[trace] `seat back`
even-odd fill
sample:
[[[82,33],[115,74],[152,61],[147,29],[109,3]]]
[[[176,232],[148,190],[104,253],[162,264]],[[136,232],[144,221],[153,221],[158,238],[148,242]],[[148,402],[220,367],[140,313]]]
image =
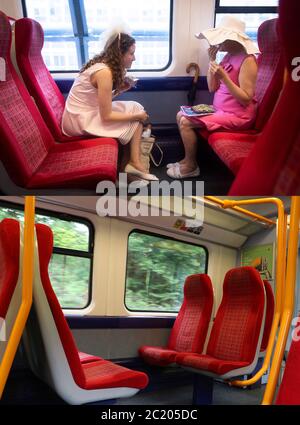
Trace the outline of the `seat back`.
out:
[[[227,272],[224,280],[222,301],[218,309],[209,340],[206,354],[218,359],[239,362],[246,362],[250,364],[256,364],[262,339],[262,326],[264,321],[265,307],[265,293],[263,283],[257,270],[251,267],[246,266],[233,269]]]
[[[100,358],[93,358],[88,361],[81,362],[79,354],[74,340],[51,284],[48,272],[48,267],[53,247],[53,235],[51,230],[48,226],[37,224],[36,229],[37,245],[35,253],[35,273],[33,291],[33,309],[24,339],[24,344],[31,368],[39,377],[43,379],[67,402],[73,404],[79,404],[122,397],[127,397],[133,395],[147,385],[148,379],[144,373],[130,370]]]
[[[268,20],[262,23],[258,30],[257,37],[259,49],[261,53],[258,57],[258,72],[256,84],[256,90],[255,94],[258,104],[258,110],[255,124],[255,128],[257,131],[261,131],[274,110],[275,105],[277,101],[283,85],[284,67],[283,49],[279,41],[278,28],[278,18]]]
[[[210,322],[214,297],[212,284],[209,276],[205,274],[195,274],[187,277],[184,286],[184,297],[183,302],[176,319],[169,338],[168,344],[168,348],[180,352],[202,352],[206,337],[208,328]]]
[[[299,368],[300,360],[300,339],[299,335],[300,323],[300,318],[299,316],[295,328],[293,332],[292,344],[291,344],[287,359],[283,377],[282,381],[280,385],[275,405],[300,405],[300,366]]]
[[[274,298],[273,290],[271,285],[267,280],[263,280],[266,296],[266,310],[265,321],[264,330],[260,351],[262,355],[265,351],[266,351],[268,343],[272,325],[273,320],[275,303]]]
[[[15,38],[16,60],[23,79],[29,92],[33,97],[46,124],[54,137],[58,141],[69,141],[75,139],[66,136],[62,133],[61,126],[62,117],[65,104],[65,100],[45,64],[41,53],[44,43],[44,33],[40,24],[35,20],[28,18],[23,18],[16,21],[15,26]]]
[[[73,378],[76,384],[81,388],[85,388],[85,379],[77,348],[73,337],[52,287],[48,272],[48,268],[53,249],[53,234],[51,230],[48,226],[40,224],[36,224],[36,233],[38,249],[38,256],[36,259],[34,291],[33,294],[34,304],[46,353],[49,366],[47,381],[49,381],[60,395],[61,393],[61,380],[62,376],[67,380]]]
[[[0,81],[0,151],[1,159],[11,179],[17,184],[22,186],[26,186],[26,184],[47,156],[50,147],[54,144],[54,140],[46,127],[34,103],[29,94],[20,80],[12,64],[10,56],[11,40],[11,28],[9,20],[4,13],[0,12],[0,58],[3,58],[5,62],[5,81]]]
[[[270,119],[255,144],[249,156],[243,164],[229,192],[231,196],[246,195],[264,195],[268,194],[285,195],[300,194],[300,110],[299,106],[300,92],[299,72],[296,68],[295,58],[299,57],[300,29],[298,24],[300,17],[300,3],[295,0],[288,2],[280,1],[279,8],[279,27],[281,44],[284,50],[285,65],[287,69],[286,81],[275,109]]]
[[[19,273],[21,261],[20,260],[20,231],[19,224],[16,220],[8,219],[3,219],[0,224],[0,322],[0,362],[1,362],[6,348],[8,339],[15,321],[21,301],[21,288],[20,281],[22,273]]]

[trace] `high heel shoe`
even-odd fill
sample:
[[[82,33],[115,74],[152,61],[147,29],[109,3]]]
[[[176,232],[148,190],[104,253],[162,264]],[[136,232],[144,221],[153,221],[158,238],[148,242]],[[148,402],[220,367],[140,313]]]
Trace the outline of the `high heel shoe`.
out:
[[[127,164],[124,171],[127,173],[138,176],[139,177],[142,179],[152,181],[158,181],[159,179],[154,175],[149,173],[145,173],[137,169],[133,166],[131,164]]]

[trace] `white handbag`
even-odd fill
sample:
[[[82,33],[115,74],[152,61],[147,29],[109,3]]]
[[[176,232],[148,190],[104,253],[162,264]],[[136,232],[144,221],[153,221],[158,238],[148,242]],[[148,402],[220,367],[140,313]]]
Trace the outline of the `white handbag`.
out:
[[[151,160],[155,166],[159,167],[163,159],[163,152],[161,148],[155,143],[155,137],[151,136],[149,137],[142,137],[141,140],[141,161],[148,173],[150,169],[150,158]],[[156,162],[151,153],[154,146],[159,150],[160,154],[160,161]]]

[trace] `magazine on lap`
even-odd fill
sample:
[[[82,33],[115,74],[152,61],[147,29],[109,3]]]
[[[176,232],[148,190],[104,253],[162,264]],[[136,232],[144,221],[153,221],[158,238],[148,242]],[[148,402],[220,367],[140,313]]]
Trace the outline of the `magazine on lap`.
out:
[[[192,117],[202,116],[209,115],[213,114],[215,111],[214,107],[212,105],[202,104],[198,104],[200,105],[190,106],[181,106],[181,111],[185,116]]]

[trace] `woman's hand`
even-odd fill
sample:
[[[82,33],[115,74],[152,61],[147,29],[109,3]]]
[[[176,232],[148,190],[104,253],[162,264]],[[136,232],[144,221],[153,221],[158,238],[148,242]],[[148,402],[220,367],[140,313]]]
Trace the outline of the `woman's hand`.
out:
[[[141,112],[134,114],[134,120],[142,122],[142,123],[147,121],[149,118],[149,116],[146,111],[141,111]]]
[[[210,46],[208,50],[208,54],[210,62],[211,61],[215,61],[216,59],[216,55],[219,49],[219,46]]]
[[[227,73],[223,68],[222,66],[217,64],[216,62],[212,61],[209,65],[209,72],[216,77],[221,80],[225,80],[228,78],[229,78]]]

